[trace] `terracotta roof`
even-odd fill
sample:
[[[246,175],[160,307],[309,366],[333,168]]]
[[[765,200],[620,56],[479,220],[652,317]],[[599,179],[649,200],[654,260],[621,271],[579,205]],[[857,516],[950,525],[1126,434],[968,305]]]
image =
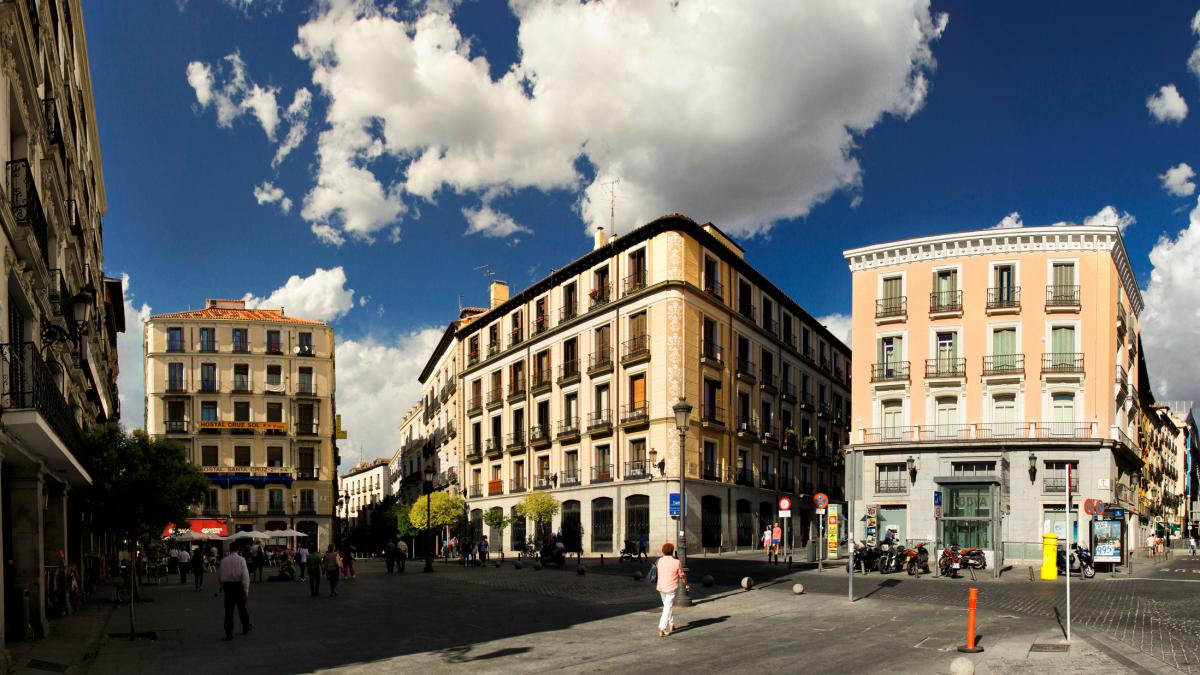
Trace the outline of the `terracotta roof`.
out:
[[[283,315],[283,310],[215,308],[210,308],[181,312],[152,315],[150,320],[165,319],[197,319],[251,321],[264,321],[324,326],[324,322]]]

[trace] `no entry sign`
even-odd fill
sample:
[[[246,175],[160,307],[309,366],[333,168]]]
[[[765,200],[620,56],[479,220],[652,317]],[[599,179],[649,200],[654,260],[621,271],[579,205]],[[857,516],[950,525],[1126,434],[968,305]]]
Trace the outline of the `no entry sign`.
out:
[[[786,497],[779,498],[778,504],[779,510],[784,511],[790,510],[792,504],[790,498]]]

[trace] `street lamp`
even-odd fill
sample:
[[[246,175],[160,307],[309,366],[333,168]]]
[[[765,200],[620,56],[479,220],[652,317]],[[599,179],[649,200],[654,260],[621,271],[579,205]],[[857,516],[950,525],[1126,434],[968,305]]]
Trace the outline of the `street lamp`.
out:
[[[432,563],[432,547],[431,506],[433,487],[434,472],[431,466],[427,465],[424,470],[424,478],[423,491],[427,499],[426,538],[426,554],[424,572],[429,573],[434,571]]]
[[[686,517],[687,511],[685,487],[685,445],[690,415],[693,407],[681,396],[673,408],[676,424],[679,434],[679,469],[680,515],[678,535],[678,547],[680,563],[685,577],[687,570],[686,547]],[[675,606],[684,607],[691,606],[692,602],[681,575],[674,604]]]

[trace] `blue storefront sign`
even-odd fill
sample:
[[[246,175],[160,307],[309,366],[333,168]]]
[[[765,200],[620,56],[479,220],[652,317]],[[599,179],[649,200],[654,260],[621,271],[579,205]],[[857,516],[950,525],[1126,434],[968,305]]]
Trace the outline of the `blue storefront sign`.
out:
[[[669,493],[669,517],[679,517],[681,514],[681,497],[680,493]]]

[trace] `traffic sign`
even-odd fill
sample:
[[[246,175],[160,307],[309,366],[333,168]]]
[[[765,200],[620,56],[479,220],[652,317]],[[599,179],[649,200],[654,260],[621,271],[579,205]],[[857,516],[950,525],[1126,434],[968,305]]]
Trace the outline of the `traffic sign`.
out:
[[[789,510],[780,510],[779,513],[779,517],[782,518],[790,518],[791,516],[791,511]]]
[[[791,504],[791,499],[785,496],[780,498],[778,503],[780,511],[785,511],[790,510]]]
[[[1103,515],[1105,511],[1106,506],[1104,502],[1100,500],[1096,500],[1094,504],[1094,511],[1097,516]]]
[[[934,513],[935,519],[940,519],[942,516],[942,507],[940,506],[935,506],[934,509]]]
[[[680,493],[669,493],[669,517],[679,517],[681,513],[681,497]]]
[[[1095,500],[1091,499],[1085,499],[1083,506],[1084,512],[1088,515],[1092,515],[1094,512],[1094,506]]]
[[[826,509],[822,508],[819,508],[815,510],[816,515],[823,515],[826,513]]]
[[[939,508],[942,504],[942,493],[939,489],[939,491],[934,491],[933,494],[934,506]]]
[[[826,494],[822,493],[817,493],[813,498],[815,505],[817,509],[824,509],[828,506],[829,500]]]

